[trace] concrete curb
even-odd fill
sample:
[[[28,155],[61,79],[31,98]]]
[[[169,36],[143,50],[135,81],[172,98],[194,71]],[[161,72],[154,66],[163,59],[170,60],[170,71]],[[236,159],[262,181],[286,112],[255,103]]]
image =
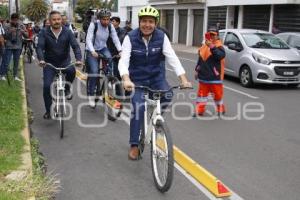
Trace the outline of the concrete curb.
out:
[[[23,136],[25,140],[25,144],[24,148],[25,152],[22,154],[23,164],[20,169],[28,171],[32,174],[32,160],[31,153],[30,138],[30,134],[28,118],[27,96],[26,93],[25,74],[24,71],[24,62],[22,57],[21,56],[20,63],[21,71],[23,80],[22,83],[22,94],[24,98],[23,99],[23,109],[25,121],[25,126],[22,132],[22,136]],[[27,200],[35,200],[35,197],[31,197]]]
[[[223,197],[228,197],[232,195],[232,193],[227,186],[226,186],[217,178],[207,170],[201,166],[178,148],[175,146],[173,146],[174,154],[174,159],[179,166],[180,166],[198,182],[210,191],[214,196],[218,198]]]

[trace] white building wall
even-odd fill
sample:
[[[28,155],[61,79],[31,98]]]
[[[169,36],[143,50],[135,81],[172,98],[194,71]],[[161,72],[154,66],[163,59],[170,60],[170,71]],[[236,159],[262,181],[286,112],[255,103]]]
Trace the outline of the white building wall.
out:
[[[16,7],[15,6],[16,0],[9,0],[9,12],[10,16],[11,14],[16,12]],[[19,4],[19,10],[20,8],[20,0],[18,0]]]
[[[119,13],[114,13],[121,18],[121,26],[123,26],[125,21],[128,20],[127,17],[127,9],[128,7],[132,7],[132,27],[133,29],[138,27],[138,11],[144,6],[149,4],[148,1],[149,0],[119,0],[118,7],[119,5],[118,12]]]
[[[68,16],[69,10],[69,3],[67,2],[63,2],[61,3],[53,3],[52,6],[52,10],[55,10],[61,12],[63,14],[65,12],[66,12]]]
[[[207,6],[216,6],[233,5],[255,5],[272,4],[300,4],[300,0],[221,0],[207,0]]]
[[[234,11],[235,7],[233,6],[228,6],[227,9],[226,25],[226,29],[229,29],[234,28],[234,23],[233,25],[234,19]]]
[[[179,35],[179,14],[178,9],[175,9],[174,12],[173,27],[173,40],[172,42],[174,43],[178,43]]]
[[[191,46],[193,43],[193,37],[194,19],[193,11],[192,9],[188,9],[187,24],[187,32],[186,45]]]
[[[239,6],[239,10],[238,23],[238,27],[240,30],[243,26],[243,22],[244,14],[243,16],[244,10],[244,6],[240,5],[242,6]]]

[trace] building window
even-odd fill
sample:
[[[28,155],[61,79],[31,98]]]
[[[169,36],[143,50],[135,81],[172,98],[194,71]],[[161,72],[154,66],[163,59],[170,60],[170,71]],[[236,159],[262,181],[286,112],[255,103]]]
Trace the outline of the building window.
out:
[[[209,7],[208,10],[208,29],[211,26],[218,26],[219,29],[225,29],[226,24],[227,8],[226,6],[222,6],[220,7]]]
[[[291,32],[300,32],[300,5],[275,5],[274,10],[274,24],[280,31]]]
[[[258,6],[244,6],[244,11],[243,28],[247,28],[263,30],[267,31],[269,30],[270,14],[270,6],[268,5],[260,5]]]

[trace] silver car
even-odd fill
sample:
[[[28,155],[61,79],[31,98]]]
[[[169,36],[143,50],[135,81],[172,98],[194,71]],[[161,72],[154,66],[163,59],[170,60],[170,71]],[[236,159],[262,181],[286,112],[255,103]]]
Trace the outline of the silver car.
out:
[[[220,38],[223,40],[226,53],[225,64],[225,74],[239,78],[242,86],[247,87],[252,87],[255,83],[278,84],[286,84],[292,87],[297,87],[300,83],[300,53],[295,49],[291,48],[283,41],[269,32],[249,29],[227,29],[225,30],[220,30]]]

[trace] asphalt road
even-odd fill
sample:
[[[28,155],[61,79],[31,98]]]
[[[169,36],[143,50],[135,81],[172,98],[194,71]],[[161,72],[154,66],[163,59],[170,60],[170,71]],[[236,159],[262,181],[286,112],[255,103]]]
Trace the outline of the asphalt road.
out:
[[[208,106],[208,111],[204,117],[196,118],[191,117],[191,106],[194,101],[196,90],[196,81],[194,90],[176,91],[174,99],[173,111],[166,114],[168,125],[172,132],[174,144],[201,165],[217,177],[243,199],[252,200],[294,200],[299,199],[300,178],[300,146],[299,121],[300,109],[298,105],[300,97],[300,88],[292,89],[282,86],[266,86],[260,85],[253,89],[242,88],[236,79],[226,79],[224,100],[227,108],[226,116],[222,119],[215,118],[214,110],[212,105]],[[80,93],[84,94],[84,84],[77,79],[74,84],[74,96],[71,102],[73,114],[70,120],[66,122],[66,135],[63,140],[59,140],[58,125],[56,121],[42,119],[44,112],[42,93],[42,72],[40,68],[33,64],[25,66],[27,88],[29,92],[28,101],[34,115],[34,122],[32,126],[33,135],[40,140],[41,150],[45,155],[49,173],[57,174],[62,186],[61,192],[57,195],[57,199],[62,200],[134,199],[132,200],[147,199],[186,199],[190,200],[197,199],[205,200],[209,198],[176,169],[173,185],[169,192],[161,195],[155,188],[151,172],[149,149],[146,150],[143,160],[137,162],[127,161],[129,130],[128,124],[123,120],[108,123],[103,127],[92,127],[105,121],[103,108],[91,109],[87,106],[87,100]],[[178,53],[189,77],[192,81],[196,57],[194,54]],[[170,68],[167,74],[170,85],[177,84],[177,78]]]

